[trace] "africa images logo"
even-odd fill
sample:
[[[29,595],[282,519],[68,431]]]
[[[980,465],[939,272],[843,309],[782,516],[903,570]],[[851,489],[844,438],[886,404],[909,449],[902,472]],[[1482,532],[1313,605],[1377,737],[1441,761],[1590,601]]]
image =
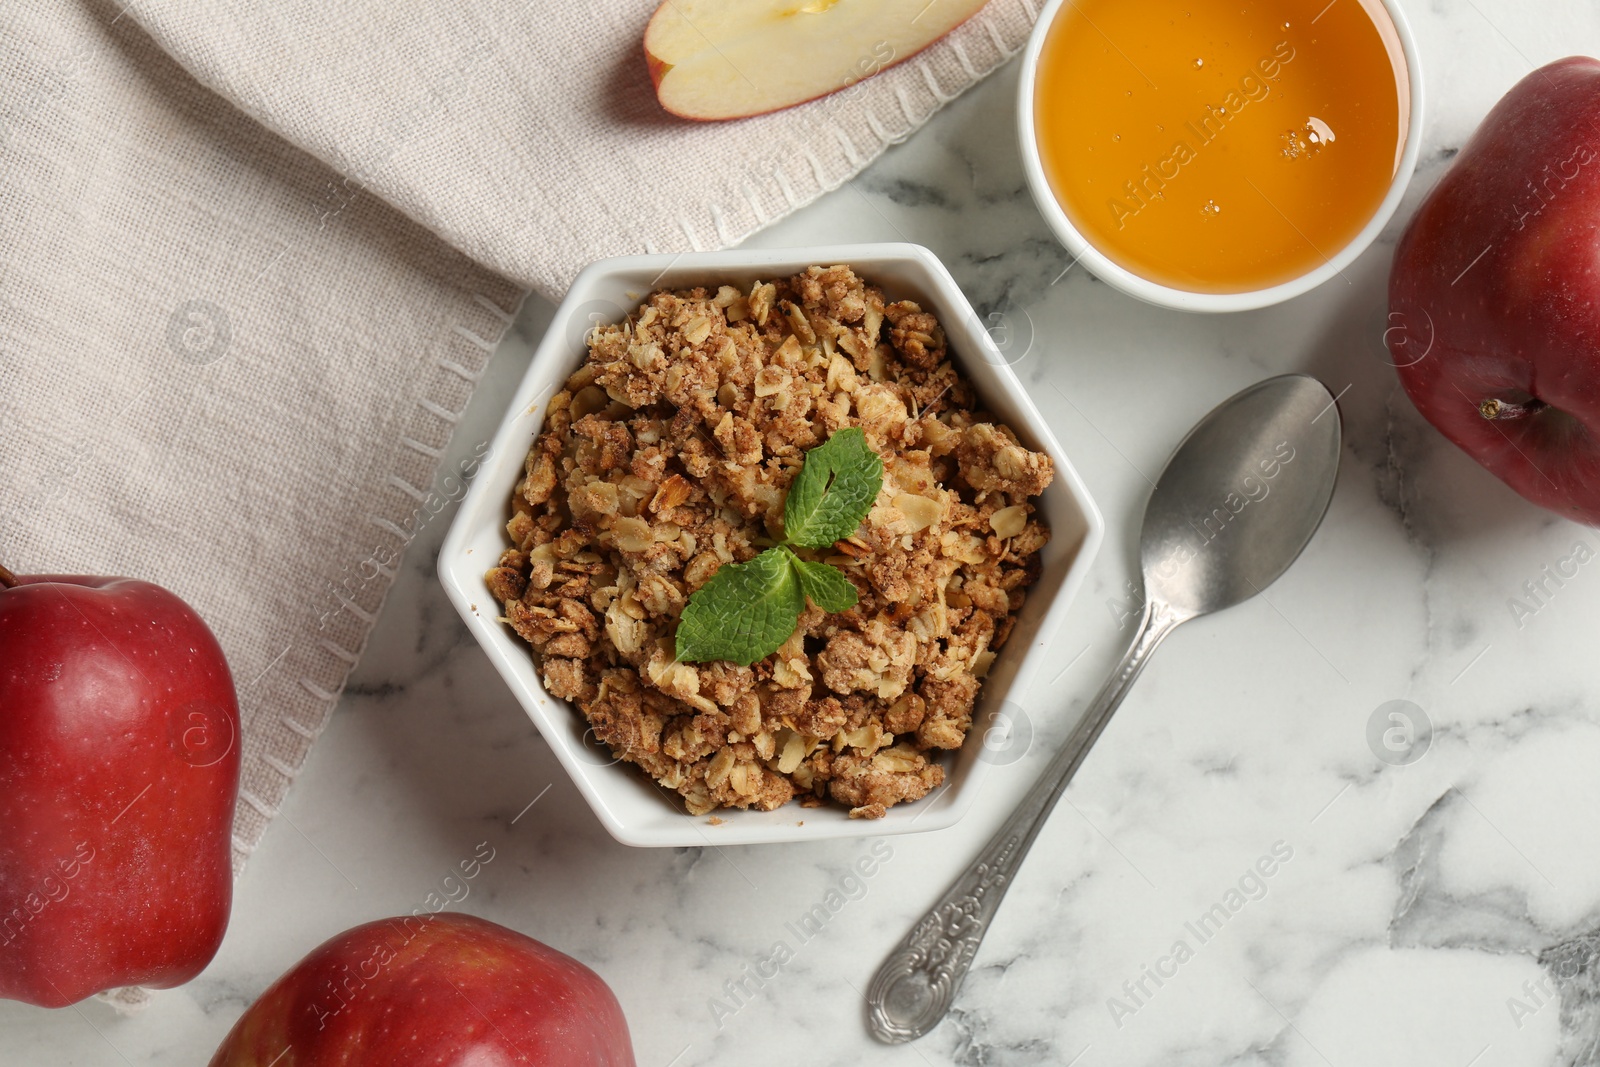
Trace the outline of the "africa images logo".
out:
[[[1167,953],[1157,958],[1153,965],[1143,965],[1138,976],[1123,983],[1120,996],[1109,997],[1106,1003],[1113,1022],[1121,1030],[1125,1019],[1148,1005],[1169,980],[1176,978],[1181,967],[1195,957],[1197,949],[1218,937],[1227,923],[1250,903],[1263,899],[1269,891],[1268,881],[1294,858],[1294,848],[1280,839],[1240,875],[1236,882],[1225,891],[1219,900],[1193,920],[1184,922],[1185,935],[1172,942]]]

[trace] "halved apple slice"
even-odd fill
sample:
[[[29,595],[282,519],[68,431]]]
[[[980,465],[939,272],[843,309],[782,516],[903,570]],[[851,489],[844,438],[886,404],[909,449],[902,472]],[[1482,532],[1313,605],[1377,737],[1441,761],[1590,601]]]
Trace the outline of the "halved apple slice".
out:
[[[659,101],[671,113],[698,121],[753,116],[792,106],[851,85],[913,55],[958,26],[983,6],[984,0],[665,0],[653,15],[644,36],[644,51]]]

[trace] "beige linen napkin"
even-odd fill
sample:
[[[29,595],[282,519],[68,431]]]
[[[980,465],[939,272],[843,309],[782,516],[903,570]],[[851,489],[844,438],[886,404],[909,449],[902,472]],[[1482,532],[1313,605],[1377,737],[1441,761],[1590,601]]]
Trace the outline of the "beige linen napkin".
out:
[[[244,781],[234,838],[237,869],[276,813],[360,653],[404,547],[441,504],[437,466],[458,414],[527,286],[556,298],[583,264],[606,254],[726,246],[838,185],[1020,47],[1036,13],[1028,0],[996,0],[946,40],[846,93],[765,117],[705,126],[667,117],[655,104],[639,47],[650,0],[583,6],[556,0],[131,0],[9,0],[0,16],[0,556],[17,571],[128,574],[164,584],[192,603],[216,630],[234,671],[244,714]]]
[[[242,798],[235,823],[235,867],[240,866],[277,810],[359,654],[404,546],[424,517],[439,458],[478,375],[520,300],[520,290],[371,196],[355,196],[333,218],[322,213],[322,195],[340,176],[250,120],[189,77],[117,8],[65,0],[11,0],[0,18],[0,452],[0,555],[16,571],[131,575],[164,584],[190,602],[215,630],[232,666],[244,717]]]
[[[1037,13],[1033,0],[993,0],[946,39],[840,94],[771,115],[724,123],[691,123],[665,114],[655,101],[642,53],[642,34],[657,0],[575,5],[568,0],[274,0],[131,0],[129,11],[200,80],[300,147],[338,169],[348,179],[327,194],[330,211],[350,189],[366,187],[480,262],[551,298],[559,297],[578,270],[602,255],[729,246],[846,180],[1023,45]],[[860,42],[864,57],[876,54],[873,42]]]

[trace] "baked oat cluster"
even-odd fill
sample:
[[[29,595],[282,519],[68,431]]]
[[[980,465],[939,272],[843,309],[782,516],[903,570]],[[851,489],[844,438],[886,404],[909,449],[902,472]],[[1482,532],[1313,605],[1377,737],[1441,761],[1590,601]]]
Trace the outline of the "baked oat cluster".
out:
[[[752,286],[653,292],[627,321],[590,332],[588,359],[553,398],[514,495],[509,548],[486,577],[508,623],[534,647],[547,690],[576,704],[603,743],[680,794],[694,815],[724,806],[772,810],[798,796],[807,807],[837,801],[855,817],[878,818],[894,803],[922,798],[944,780],[936,756],[966,740],[980,681],[1008,637],[1048,536],[1033,502],[1053,477],[1052,461],[977,411],[974,391],[946,358],[945,334],[935,317],[908,300],[890,302],[843,265]],[[726,563],[746,561],[782,537],[785,493],[809,449],[856,425],[885,463],[881,493],[855,535],[824,550],[795,549],[803,558],[834,563],[852,580],[860,599],[850,611],[830,615],[809,604],[790,640],[755,665],[678,662],[674,654],[675,624],[689,597]]]

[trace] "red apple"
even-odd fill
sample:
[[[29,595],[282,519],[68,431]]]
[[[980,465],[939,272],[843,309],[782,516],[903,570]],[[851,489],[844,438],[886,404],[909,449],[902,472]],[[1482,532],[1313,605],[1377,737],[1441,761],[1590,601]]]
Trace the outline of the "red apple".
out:
[[[628,1028],[617,1000],[599,976],[574,959],[510,929],[475,917],[454,913],[422,914],[370,922],[330,938],[276,981],[241,1017],[211,1060],[210,1067],[346,1067],[357,1064],[390,1067],[505,1067],[516,1064],[544,1067],[634,1067]]]
[[[685,119],[712,120],[753,116],[792,106],[844,88],[907,59],[957,27],[982,7],[985,0],[875,0],[871,2],[818,0],[665,0],[652,16],[643,39],[646,63],[662,108]]]
[[[1528,499],[1576,521],[1600,525],[1600,60],[1573,56],[1550,64],[1525,77],[1496,105],[1415,214],[1397,249],[1391,274],[1388,346],[1402,383],[1421,414],[1468,454]]]
[[[230,836],[240,768],[238,708],[229,669],[215,638],[197,614],[177,596],[153,584],[122,578],[44,576],[19,578],[0,567],[0,996],[53,1008],[120,985],[171,987],[195,977],[213,958],[227,925],[231,901]]]

